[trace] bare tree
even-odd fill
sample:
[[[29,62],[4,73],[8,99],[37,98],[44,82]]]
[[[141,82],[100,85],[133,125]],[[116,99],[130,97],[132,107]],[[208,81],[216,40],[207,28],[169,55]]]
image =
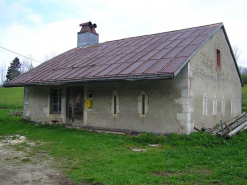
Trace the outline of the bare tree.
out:
[[[46,54],[43,60],[44,62],[49,60],[54,57],[57,56],[57,53],[53,51],[51,52],[47,55]]]
[[[236,61],[237,59],[237,62],[242,52],[238,47],[239,46],[233,46],[233,50]]]
[[[0,86],[2,86],[5,80],[6,72],[7,71],[6,62],[1,62],[0,69]]]
[[[20,70],[21,74],[25,73],[25,72],[29,71],[34,68],[33,64],[33,60],[27,58],[23,58],[22,62],[21,63],[21,69]],[[30,54],[29,57],[29,58],[33,58]]]

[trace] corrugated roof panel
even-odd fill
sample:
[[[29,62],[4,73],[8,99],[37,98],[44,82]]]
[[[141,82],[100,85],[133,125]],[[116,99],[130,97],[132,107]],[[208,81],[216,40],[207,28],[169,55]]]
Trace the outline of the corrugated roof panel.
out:
[[[54,69],[56,70],[52,70],[52,72],[47,73],[51,75],[44,76],[42,79],[44,81],[51,79],[56,79],[59,75],[59,74],[64,72],[66,69]]]
[[[134,46],[130,46],[127,51],[123,52],[127,54],[128,54],[135,51],[136,50],[141,46],[136,45]]]
[[[113,70],[106,75],[109,76],[114,76],[118,75],[118,72],[119,74],[122,70],[126,69],[130,64],[131,66],[131,63],[123,63],[121,64]]]
[[[56,76],[56,78],[51,78],[53,79],[57,79],[62,76],[64,76],[69,73],[72,69],[73,68],[68,68]]]
[[[119,73],[121,75],[125,75],[129,74],[136,69],[142,64],[146,61],[138,61],[136,62],[135,62]]]
[[[186,38],[177,45],[178,46],[185,46],[189,44],[189,43],[195,39],[195,37],[189,37],[187,38]]]
[[[177,39],[175,40],[174,40],[169,44],[164,48],[173,48],[174,47],[182,41],[184,39]]]
[[[85,74],[85,77],[89,77],[90,78],[95,76],[99,73],[108,68],[110,65],[100,65],[95,67],[98,67],[93,71],[92,72],[87,74],[86,76]]]
[[[96,75],[96,76],[100,77],[103,76],[101,77],[105,76],[120,65],[121,64],[113,64],[107,67],[107,68]]]
[[[204,30],[204,31],[199,34],[202,35],[207,35],[211,33],[211,32],[215,30],[215,27],[212,28],[208,27],[208,28]]]
[[[199,46],[197,45],[189,45],[185,47],[176,57],[182,57],[187,56],[187,57],[191,55],[194,50],[195,52],[195,49]]]
[[[163,42],[155,48],[154,49],[154,50],[158,50],[162,49],[172,42],[173,41],[165,41]]]
[[[158,60],[148,60],[145,62],[135,70],[131,73],[132,75],[137,74],[141,74],[148,70],[149,68],[155,64]]]
[[[187,31],[183,33],[176,39],[184,39],[188,37],[193,31]]]
[[[72,68],[69,72],[64,75],[64,78],[67,79],[72,79],[81,73],[85,71],[91,67],[92,66],[84,66],[86,67],[76,68]],[[62,79],[60,76],[58,79]]]
[[[207,37],[207,35],[201,35],[203,36],[199,36],[189,44],[193,44],[191,45],[195,44],[199,44],[203,42]]]
[[[80,79],[87,75],[88,74],[92,72],[98,68],[98,66],[90,66],[89,68],[81,72],[76,76],[75,76],[71,79]],[[68,76],[67,78],[69,78]]]
[[[154,43],[148,46],[148,47],[143,50],[144,51],[148,52],[152,50],[156,47],[162,43],[157,42],[155,43]]]
[[[198,28],[192,32],[189,36],[190,37],[196,37],[197,36],[205,30],[206,29],[202,27],[200,28],[201,27]]]
[[[129,59],[136,55],[136,53],[130,53],[126,55],[117,61],[116,63],[121,63],[125,62]]]
[[[148,41],[152,40],[151,36],[150,38],[145,37],[141,38],[144,40],[140,42],[139,41],[138,45],[143,45],[147,43]]]
[[[171,61],[169,62],[165,68],[160,71],[160,73],[172,73],[176,71],[186,60],[188,57],[178,57],[180,58],[175,58]]]
[[[123,53],[124,54],[116,55],[117,56],[113,58],[106,63],[107,64],[112,64],[116,62],[123,57],[127,55]]]
[[[159,51],[160,50],[155,50],[148,52],[148,53],[139,59],[140,60],[146,60],[150,59],[153,55]]]
[[[165,48],[161,50],[151,57],[150,59],[156,59],[157,60],[163,57],[168,53],[166,52],[168,52],[173,48]]]
[[[164,73],[173,74],[178,72],[184,62],[192,56],[193,52],[197,50],[200,45],[207,39],[209,34],[220,28],[223,24],[215,24],[198,27],[168,32],[129,38],[101,43],[82,48],[75,48],[57,56],[50,60],[40,65],[29,72],[24,74],[8,83],[9,84],[37,84],[47,82],[56,82],[60,81],[65,82],[70,82],[74,80],[85,80],[100,77],[100,78],[111,77],[112,79],[124,76],[128,77],[129,75],[134,76],[149,75],[160,75]]]
[[[176,47],[172,48],[169,52],[166,52],[168,53],[161,58],[172,58],[176,56],[176,54],[177,54],[185,47],[180,46],[182,47]]]
[[[183,33],[177,33],[175,34],[169,38],[167,39],[169,40],[173,40],[178,39],[178,37]]]
[[[151,69],[147,69],[149,70],[144,73],[154,74],[158,74],[162,69],[163,68],[170,62],[172,58],[168,58],[170,59],[161,59],[157,62],[151,67],[149,68]]]
[[[135,50],[135,52],[139,52],[144,50],[146,48],[150,46],[150,44],[146,43],[146,44],[141,45],[143,46],[139,46],[139,48]]]

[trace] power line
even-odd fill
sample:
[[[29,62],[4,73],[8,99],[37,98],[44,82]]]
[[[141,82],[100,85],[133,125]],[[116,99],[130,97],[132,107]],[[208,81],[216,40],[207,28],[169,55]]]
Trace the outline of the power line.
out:
[[[40,62],[31,58],[30,58],[18,53],[8,49],[1,46],[0,47],[0,48],[4,49],[8,51],[16,54],[28,59],[35,61],[39,63],[43,63],[41,62]]]

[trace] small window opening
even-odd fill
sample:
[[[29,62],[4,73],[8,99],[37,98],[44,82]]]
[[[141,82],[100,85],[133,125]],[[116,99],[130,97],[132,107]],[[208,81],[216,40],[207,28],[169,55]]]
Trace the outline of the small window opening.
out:
[[[56,89],[58,88],[54,89],[56,88],[52,89],[51,94],[53,95],[51,95],[52,111],[54,113],[60,113],[61,111],[61,106],[62,100],[61,102],[62,96],[62,89]]]
[[[88,98],[91,99],[92,99],[93,96],[91,92],[89,93],[88,94]]]
[[[142,113],[144,116],[145,112],[145,95],[142,95]]]
[[[117,112],[117,97],[118,96],[114,95],[114,114],[118,113]]]
[[[221,55],[220,50],[216,49],[217,57],[217,67],[221,67]]]

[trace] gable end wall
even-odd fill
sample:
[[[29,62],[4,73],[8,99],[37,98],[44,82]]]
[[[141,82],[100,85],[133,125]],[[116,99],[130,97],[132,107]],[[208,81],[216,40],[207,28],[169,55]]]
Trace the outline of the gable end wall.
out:
[[[240,114],[242,110],[241,109],[242,102],[241,95],[241,85],[239,77],[232,57],[230,51],[230,49],[225,38],[223,31],[220,29],[210,38],[206,42],[198,51],[192,58],[189,64],[189,100],[191,107],[194,110],[191,114],[191,121],[194,122],[195,126],[199,128],[205,127],[209,128],[213,128],[215,125],[220,123],[220,119],[221,121],[226,122],[232,118]],[[221,54],[221,68],[216,67],[216,49],[219,49]]]

